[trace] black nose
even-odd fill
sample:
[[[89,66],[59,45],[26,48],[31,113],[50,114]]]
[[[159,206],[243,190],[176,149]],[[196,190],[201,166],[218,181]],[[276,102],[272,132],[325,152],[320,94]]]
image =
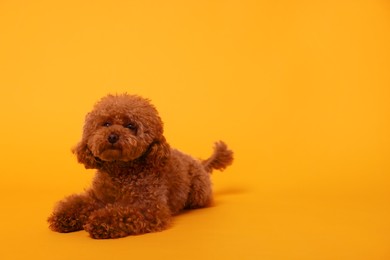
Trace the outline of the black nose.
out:
[[[116,143],[118,141],[119,137],[117,134],[110,134],[108,137],[108,141],[112,144]]]

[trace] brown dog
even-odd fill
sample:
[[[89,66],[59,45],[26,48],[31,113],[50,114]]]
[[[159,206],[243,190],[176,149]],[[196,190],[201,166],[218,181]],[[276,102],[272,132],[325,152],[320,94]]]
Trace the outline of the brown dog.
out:
[[[85,229],[94,238],[117,238],[135,234],[140,234],[164,230],[169,224],[173,215],[184,209],[198,208],[209,206],[212,201],[210,174],[213,169],[222,170],[233,162],[233,154],[223,142],[216,143],[214,153],[209,159],[201,161],[170,148],[163,135],[163,124],[156,109],[145,99],[138,96],[124,94],[122,95],[109,95],[96,104],[93,110],[86,116],[82,139],[74,149],[79,162],[87,168],[97,169],[96,175],[91,187],[83,193],[70,196],[59,202],[54,211],[48,220],[51,229],[58,232],[70,232]]]

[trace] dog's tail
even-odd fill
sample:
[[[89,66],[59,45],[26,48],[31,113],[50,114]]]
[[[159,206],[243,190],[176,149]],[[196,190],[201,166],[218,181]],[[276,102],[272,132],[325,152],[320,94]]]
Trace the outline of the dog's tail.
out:
[[[223,170],[228,166],[232,164],[233,160],[233,151],[229,150],[227,146],[224,142],[220,141],[216,142],[214,148],[214,152],[211,156],[211,157],[207,159],[202,161],[202,163],[207,172],[211,173],[213,169],[222,170]]]

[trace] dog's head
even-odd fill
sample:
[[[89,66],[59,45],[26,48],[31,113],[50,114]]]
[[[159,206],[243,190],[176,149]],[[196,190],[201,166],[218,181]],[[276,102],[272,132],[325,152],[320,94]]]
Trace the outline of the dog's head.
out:
[[[147,156],[151,160],[161,161],[166,157],[169,152],[169,147],[163,135],[163,124],[154,106],[150,104],[149,100],[133,95],[124,94],[120,95],[109,95],[103,98],[96,104],[91,112],[86,115],[82,139],[73,150],[77,157],[79,162],[84,164],[86,168],[98,168],[106,162],[128,162],[133,161],[143,156]]]

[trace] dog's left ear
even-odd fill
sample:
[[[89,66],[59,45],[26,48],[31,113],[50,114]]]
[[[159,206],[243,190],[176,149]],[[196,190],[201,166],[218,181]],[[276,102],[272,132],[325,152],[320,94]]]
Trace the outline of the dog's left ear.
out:
[[[160,138],[154,141],[151,145],[149,149],[149,152],[147,156],[148,164],[151,164],[157,167],[164,164],[166,161],[170,154],[170,147],[166,140],[164,136],[161,136]]]
[[[72,149],[72,152],[76,155],[78,162],[84,164],[85,168],[88,169],[98,169],[100,166],[98,160],[97,162],[91,151],[88,147],[86,142],[82,140]]]

